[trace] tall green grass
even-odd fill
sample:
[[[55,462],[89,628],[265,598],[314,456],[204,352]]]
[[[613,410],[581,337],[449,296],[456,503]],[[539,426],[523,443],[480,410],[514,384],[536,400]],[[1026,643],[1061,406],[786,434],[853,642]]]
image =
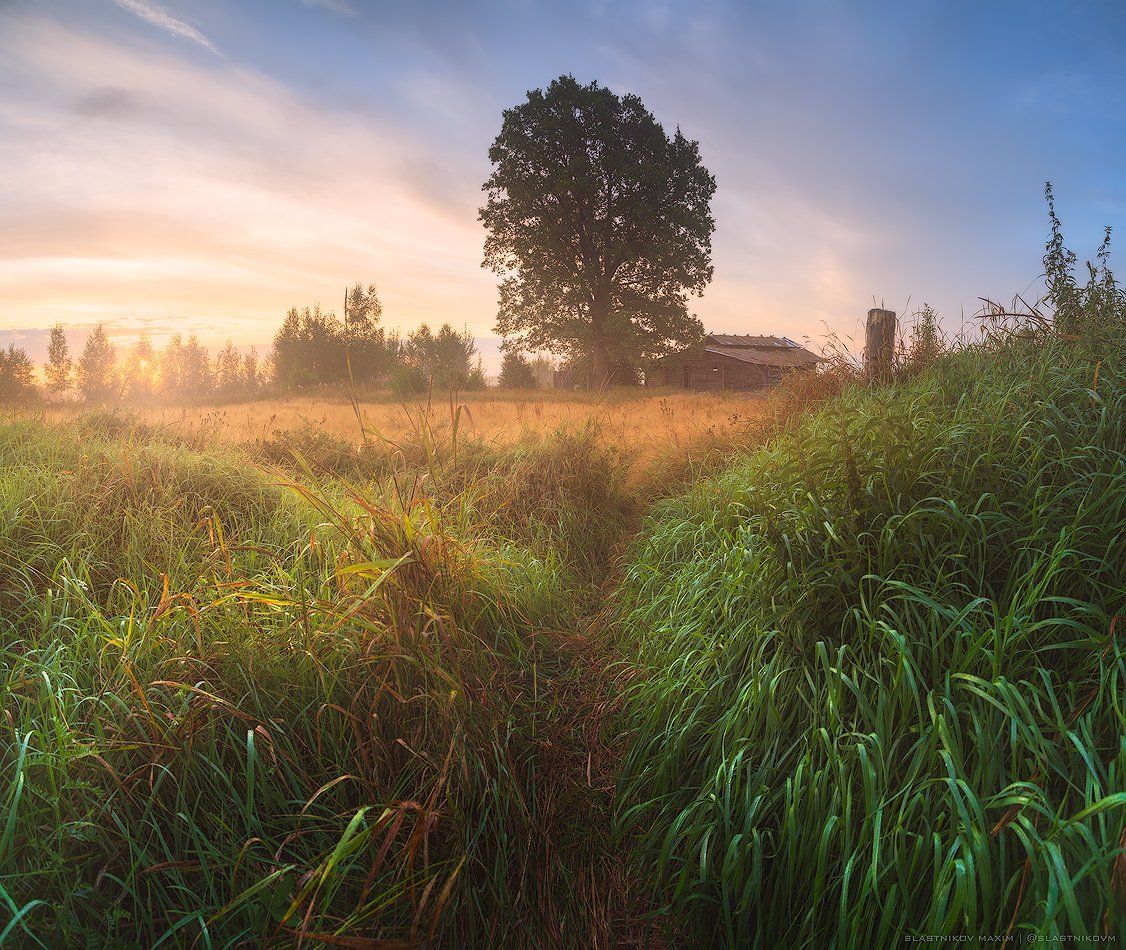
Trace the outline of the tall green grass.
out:
[[[0,423],[0,945],[230,946],[252,944],[558,946],[644,944],[663,920],[665,943],[878,946],[912,934],[1122,934],[1125,651],[1113,618],[1126,610],[1126,431],[1122,352],[1100,336],[1074,334],[952,354],[894,388],[841,390],[856,375],[827,373],[789,386],[734,460],[721,445],[630,485],[627,460],[587,430],[507,449],[456,439],[456,413],[441,431],[422,421],[409,443],[354,446],[315,433],[225,452],[175,444],[119,415],[94,416],[64,430],[28,420]],[[616,556],[651,498],[725,462],[730,466],[649,515],[620,571]],[[615,784],[618,841],[609,834]],[[624,576],[611,612],[601,602]]]
[[[245,458],[167,446],[123,424],[65,431],[19,421],[0,430],[0,945],[216,946],[351,938],[525,944],[597,927],[588,910],[599,884],[599,848],[568,817],[604,808],[579,764],[586,660],[575,636],[570,567],[543,545],[526,545],[496,517],[475,532],[454,491],[430,490],[438,471],[412,471],[356,483],[311,473],[260,472]],[[581,478],[582,452],[567,462]]]
[[[1126,609],[1126,394],[1121,347],[1092,356],[1080,348],[1049,341],[954,353],[899,388],[852,391],[795,430],[652,513],[634,550],[621,593],[621,645],[633,658],[623,726],[631,740],[618,785],[618,829],[640,864],[660,880],[666,908],[703,944],[886,947],[910,935],[1124,934],[1126,763],[1126,641],[1120,617]]]

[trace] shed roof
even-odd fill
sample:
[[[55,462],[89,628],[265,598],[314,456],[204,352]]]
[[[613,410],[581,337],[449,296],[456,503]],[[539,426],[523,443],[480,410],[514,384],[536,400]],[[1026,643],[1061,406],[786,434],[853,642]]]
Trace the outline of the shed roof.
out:
[[[783,368],[813,368],[822,358],[795,343],[785,346],[715,345],[706,341],[703,348],[705,353],[727,357],[751,364]]]
[[[706,335],[700,346],[665,356],[660,360],[681,360],[699,358],[703,355],[721,356],[751,364],[781,368],[813,368],[824,359],[806,348],[785,337],[710,333]]]
[[[783,348],[801,347],[787,338],[770,335],[746,335],[711,333],[705,336],[705,345],[712,343],[720,346],[733,347]]]

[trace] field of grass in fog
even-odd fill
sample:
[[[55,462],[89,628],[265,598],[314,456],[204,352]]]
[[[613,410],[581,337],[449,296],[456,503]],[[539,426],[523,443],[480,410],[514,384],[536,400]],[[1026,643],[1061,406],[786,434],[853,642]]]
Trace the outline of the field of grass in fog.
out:
[[[318,940],[370,934],[410,942],[561,945],[579,931],[592,943],[744,943],[753,932],[784,942],[882,942],[915,929],[1082,933],[1121,932],[1124,652],[1113,627],[1126,589],[1126,446],[1120,346],[1086,347],[1041,334],[953,352],[874,390],[843,368],[759,399],[754,419],[653,444],[614,437],[590,420],[510,441],[467,432],[447,405],[417,411],[393,448],[311,430],[207,448],[143,417],[94,413],[60,424],[14,417],[0,427],[0,607],[4,628],[4,810],[0,881],[11,938],[57,946],[101,935],[122,944]],[[739,400],[684,396],[686,404],[740,405]]]

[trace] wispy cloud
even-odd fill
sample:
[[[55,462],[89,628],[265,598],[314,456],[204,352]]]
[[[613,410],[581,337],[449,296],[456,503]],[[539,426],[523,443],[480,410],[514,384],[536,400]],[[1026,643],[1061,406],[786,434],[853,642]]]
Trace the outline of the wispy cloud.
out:
[[[219,51],[209,38],[188,23],[173,16],[161,7],[149,0],[113,0],[118,6],[134,14],[154,26],[176,36],[190,40],[203,46],[219,56]]]
[[[479,153],[471,173],[429,155],[425,140],[388,110],[329,105],[301,94],[283,82],[228,59],[202,61],[113,37],[98,37],[43,18],[27,17],[16,34],[0,35],[0,87],[28,88],[27,97],[0,100],[0,124],[20,131],[5,153],[6,176],[0,176],[0,295],[4,300],[0,326],[45,327],[60,319],[67,326],[145,318],[166,331],[198,332],[209,346],[231,335],[238,345],[267,341],[287,307],[320,299],[332,307],[348,282],[377,280],[390,324],[409,328],[422,320],[437,324],[454,315],[480,333],[492,323],[494,280],[479,267],[481,234],[475,215],[487,160]],[[75,156],[81,156],[83,173],[75,174]],[[99,84],[112,74],[113,87]]]
[[[302,0],[303,4],[308,7],[317,7],[344,16],[356,16],[356,10],[348,3],[343,0]]]

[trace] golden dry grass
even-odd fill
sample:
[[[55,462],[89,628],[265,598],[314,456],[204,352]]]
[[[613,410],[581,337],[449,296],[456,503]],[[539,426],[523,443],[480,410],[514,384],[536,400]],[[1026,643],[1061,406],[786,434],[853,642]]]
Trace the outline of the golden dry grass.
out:
[[[668,390],[615,389],[605,393],[546,391],[464,393],[452,405],[465,405],[459,420],[460,438],[478,438],[500,445],[538,439],[561,428],[572,429],[596,422],[603,439],[641,459],[675,452],[690,445],[725,440],[737,430],[769,413],[764,395],[741,393],[698,393]],[[308,426],[338,437],[359,441],[359,428],[351,403],[337,396],[307,396],[269,399],[223,406],[183,407],[157,406],[135,410],[140,420],[198,444],[254,442]],[[420,412],[426,411],[426,399],[399,402],[386,395],[361,400],[360,407],[368,434],[377,433],[395,442],[410,433]],[[433,420],[440,424],[450,416],[451,398],[435,396],[429,405]],[[47,411],[48,420],[64,422],[79,411],[73,408],[53,407]]]

